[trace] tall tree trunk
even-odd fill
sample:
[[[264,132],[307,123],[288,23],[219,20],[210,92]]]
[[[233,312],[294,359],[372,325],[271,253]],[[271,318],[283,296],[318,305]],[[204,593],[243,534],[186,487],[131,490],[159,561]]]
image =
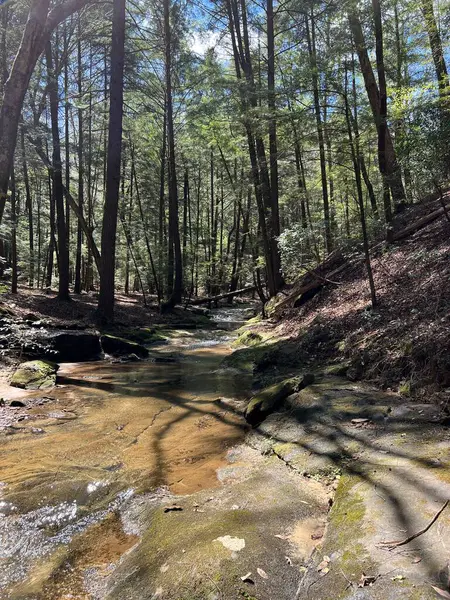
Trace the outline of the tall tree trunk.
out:
[[[389,176],[387,168],[386,151],[387,119],[387,89],[384,62],[383,38],[380,0],[372,0],[374,14],[376,45],[376,59],[379,87],[379,115],[377,124],[378,134],[378,155],[379,167],[383,180],[383,191],[385,214],[386,222],[390,222],[392,216],[390,200],[390,193]]]
[[[353,36],[362,74],[363,76],[368,97],[378,134],[381,121],[380,106],[380,93],[378,88],[370,61],[360,21],[355,9],[348,14],[349,23]],[[397,205],[404,203],[406,197],[403,185],[400,168],[390,134],[389,129],[386,124],[385,131],[385,150],[384,150],[386,174],[394,202]]]
[[[279,230],[279,224],[275,222],[279,208],[272,205],[272,199],[270,181],[266,158],[264,141],[260,133],[256,131],[248,112],[258,108],[257,91],[255,85],[253,69],[251,60],[250,41],[248,30],[246,0],[240,0],[240,14],[237,0],[226,0],[226,6],[236,74],[239,81],[244,77],[249,90],[244,92],[244,87],[239,85],[241,108],[243,115],[242,119],[246,134],[253,182],[256,197],[265,262],[268,289],[270,297],[276,295],[283,283],[280,256],[275,232]]]
[[[446,144],[445,167],[448,173],[450,171],[450,84],[448,72],[440,34],[434,13],[433,0],[421,0],[421,7],[424,18],[432,55],[438,84],[440,100],[441,122],[442,134]]]
[[[47,255],[45,286],[47,288],[51,288],[54,268],[55,238],[55,202],[52,187],[52,171],[48,169],[48,186],[49,208],[49,237]]]
[[[70,114],[69,91],[69,74],[68,70],[69,60],[69,42],[66,22],[63,29],[64,43],[64,98],[65,148],[65,186],[68,191],[70,188],[70,131],[69,120]],[[68,200],[66,199],[65,209],[66,223],[66,229],[69,249],[70,247],[70,206]]]
[[[11,290],[12,294],[16,294],[18,290],[18,276],[17,253],[17,233],[18,221],[17,200],[14,165],[11,174],[11,180],[10,184],[11,192],[11,223],[12,227],[11,238],[11,259],[12,267]]]
[[[29,12],[23,35],[4,90],[3,99],[0,111],[0,224],[2,219],[7,197],[8,185],[13,162],[19,123],[26,92],[37,61],[44,50],[53,30],[66,18],[87,4],[91,0],[68,0],[57,4],[49,11],[50,0],[33,0]]]
[[[58,240],[58,267],[59,273],[58,298],[61,300],[69,300],[69,254],[64,211],[64,200],[59,130],[58,113],[58,82],[55,70],[53,66],[53,62],[51,42],[49,41],[46,47],[46,58],[48,77],[48,91],[50,103],[51,121],[53,148],[52,158],[53,166],[53,183],[52,190],[55,203]]]
[[[364,154],[360,151],[360,165],[361,171],[368,193],[372,211],[375,216],[378,216],[378,209],[377,202],[373,186],[370,180],[365,161]],[[350,118],[352,118],[352,124],[356,139],[359,140],[358,106],[355,67],[355,58],[352,51],[352,87],[353,109],[354,112],[353,119],[350,111]]]
[[[29,250],[29,286],[34,287],[34,272],[35,268],[34,261],[34,238],[33,213],[32,198],[30,188],[28,168],[26,157],[24,129],[22,125],[21,130],[21,142],[22,162],[23,174],[26,198],[26,208],[28,215]]]
[[[314,103],[319,147],[321,177],[322,189],[325,235],[325,244],[327,252],[330,253],[333,248],[333,243],[330,218],[330,211],[327,180],[326,163],[325,146],[319,94],[315,40],[315,26],[314,15],[311,13],[311,31],[309,25],[309,17],[305,14],[305,23],[312,78]]]
[[[101,241],[101,260],[100,287],[98,309],[100,319],[105,322],[113,322],[114,314],[114,297],[116,241],[122,143],[123,111],[123,88],[125,29],[125,0],[114,0],[113,6],[110,95],[109,128],[107,162],[106,195],[103,216],[103,223]]]
[[[267,71],[268,93],[269,125],[269,151],[270,173],[271,210],[272,224],[272,229],[274,236],[278,237],[280,233],[279,206],[279,188],[278,165],[277,131],[276,112],[275,75],[275,45],[273,0],[267,0]]]
[[[168,168],[169,215],[169,247],[172,243],[174,262],[174,273],[173,288],[170,296],[167,301],[163,306],[164,310],[169,310],[181,301],[182,296],[183,278],[183,268],[179,228],[178,209],[178,193],[176,167],[175,142],[173,115],[172,82],[172,34],[170,20],[170,0],[163,0],[164,16],[165,71],[165,75],[167,122]]]
[[[164,240],[165,218],[165,171],[167,147],[167,115],[166,96],[164,99],[164,111],[161,148],[160,155],[160,175],[159,198],[158,229],[158,262],[159,284],[159,288],[163,293],[163,272]]]
[[[84,210],[84,156],[83,152],[84,146],[84,135],[83,110],[81,107],[83,90],[82,89],[82,61],[81,38],[81,20],[79,16],[78,21],[77,63],[77,83],[78,101],[80,106],[77,111],[78,115],[78,204],[80,212]],[[82,278],[81,274],[82,264],[82,231],[81,224],[78,220],[77,228],[76,245],[75,276],[74,277],[74,294],[80,294],[82,289]]]
[[[357,191],[357,199],[360,216],[366,267],[371,296],[372,307],[375,308],[377,302],[376,293],[370,257],[369,244],[366,224],[364,204],[362,189],[362,184],[360,166],[359,139],[354,144],[353,138],[350,108],[348,100],[348,73],[346,67],[345,72],[345,92],[344,96],[346,120],[348,136],[355,176]]]

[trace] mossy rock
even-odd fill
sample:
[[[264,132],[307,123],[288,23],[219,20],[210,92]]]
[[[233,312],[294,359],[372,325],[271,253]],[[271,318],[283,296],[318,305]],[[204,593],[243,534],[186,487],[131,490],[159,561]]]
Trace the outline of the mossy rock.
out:
[[[162,343],[166,341],[166,337],[159,333],[153,328],[137,328],[122,332],[123,338],[142,345],[148,345],[158,343]]]
[[[144,346],[140,344],[127,339],[109,334],[103,334],[101,337],[101,344],[104,352],[113,356],[120,356],[134,354],[141,358],[147,357],[149,353],[148,349]]]
[[[302,389],[314,381],[314,377],[311,373],[303,376],[286,379],[278,383],[272,385],[262,390],[252,397],[245,412],[245,418],[247,422],[254,426],[259,424],[280,405],[283,400],[292,394]]]
[[[258,333],[250,330],[246,330],[240,335],[235,342],[235,345],[254,346],[258,345],[263,341],[263,337]]]
[[[335,376],[342,377],[346,376],[347,372],[351,365],[351,361],[344,361],[339,363],[326,366],[323,371],[323,374],[327,376]]]
[[[56,382],[56,374],[59,367],[54,362],[39,360],[23,362],[13,375],[10,381],[10,385],[16,387],[23,389],[43,389],[53,387]]]

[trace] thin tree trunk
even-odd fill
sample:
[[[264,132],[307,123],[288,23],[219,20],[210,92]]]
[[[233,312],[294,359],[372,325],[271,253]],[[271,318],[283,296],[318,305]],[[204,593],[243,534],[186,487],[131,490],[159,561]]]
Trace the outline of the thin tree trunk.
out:
[[[378,209],[377,202],[373,187],[368,174],[363,153],[360,153],[360,165],[361,171],[368,193],[372,211],[375,216],[378,216]],[[352,121],[354,133],[357,140],[359,140],[358,108],[355,68],[355,59],[352,52],[352,86],[353,108],[354,113]]]
[[[306,34],[311,67],[313,90],[314,104],[318,137],[321,175],[322,191],[324,219],[325,235],[325,244],[327,252],[330,254],[333,248],[333,243],[330,218],[330,212],[327,180],[326,163],[325,146],[321,113],[318,83],[316,50],[315,45],[315,28],[314,15],[311,13],[311,31],[309,25],[309,17],[305,15]]]
[[[346,66],[345,71],[345,92],[344,96],[346,120],[347,126],[348,136],[355,176],[357,191],[357,198],[359,210],[366,266],[370,290],[372,307],[375,308],[377,303],[376,293],[371,264],[365,214],[360,167],[359,140],[357,139],[355,145],[353,138],[351,116],[348,99],[348,73]]]
[[[352,32],[367,93],[375,124],[379,133],[380,122],[381,124],[380,101],[380,94],[370,61],[359,17],[355,11],[351,11],[348,16],[350,27]],[[384,155],[386,163],[385,167],[389,185],[395,205],[399,205],[405,202],[406,197],[401,176],[401,172],[388,127],[384,127],[385,135],[385,146]]]
[[[59,273],[58,298],[61,300],[69,300],[69,252],[67,239],[65,218],[64,211],[64,201],[60,144],[58,114],[58,83],[56,74],[53,65],[52,49],[50,40],[46,47],[46,58],[48,77],[48,91],[50,103],[51,121],[53,148],[52,160],[53,164],[53,184],[52,188],[53,196],[55,202],[58,244],[58,269]]]
[[[11,291],[15,295],[18,290],[18,279],[17,256],[17,236],[18,218],[16,189],[14,165],[11,174],[11,180],[10,184],[11,192],[11,223],[12,227],[11,238],[11,258],[12,268]]]
[[[170,310],[181,301],[182,296],[183,278],[183,271],[178,214],[178,194],[176,169],[175,140],[173,117],[172,80],[172,34],[170,20],[170,0],[163,0],[164,18],[165,67],[166,102],[167,116],[168,169],[169,213],[169,251],[171,244],[173,248],[174,266],[174,273],[173,288],[169,298],[163,306],[164,310]]]
[[[84,145],[84,136],[83,109],[80,107],[78,111],[78,204],[79,208],[83,213],[84,207],[84,157],[83,153]],[[82,261],[82,231],[81,224],[78,220],[76,242],[76,257],[75,266],[74,289],[74,294],[80,294],[82,289],[81,265]],[[79,104],[81,105],[83,96],[82,83],[82,61],[81,38],[81,20],[79,16],[78,21],[77,66],[77,87]]]
[[[445,159],[447,172],[450,172],[450,152],[449,148],[450,128],[449,124],[450,118],[450,84],[448,72],[440,34],[434,13],[433,0],[421,0],[421,7],[424,18],[432,55],[438,84],[440,100],[441,122],[442,133],[447,143],[447,150]]]
[[[26,207],[28,214],[29,251],[29,287],[34,287],[34,240],[33,217],[33,213],[32,198],[30,188],[28,169],[25,150],[25,142],[24,129],[22,125],[21,130],[21,140],[22,162],[23,174],[26,197]]]
[[[51,289],[54,267],[55,239],[55,204],[52,186],[52,171],[48,169],[48,184],[49,206],[49,232],[50,232],[48,244],[46,268],[45,287]]]

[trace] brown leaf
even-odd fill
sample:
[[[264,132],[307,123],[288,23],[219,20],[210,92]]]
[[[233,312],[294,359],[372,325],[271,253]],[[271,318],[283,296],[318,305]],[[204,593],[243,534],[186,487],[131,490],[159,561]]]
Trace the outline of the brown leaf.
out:
[[[268,579],[268,577],[267,573],[263,570],[259,568],[257,568],[257,573],[264,579]]]
[[[449,600],[450,600],[450,594],[449,592],[439,588],[435,587],[436,586],[431,586],[436,593],[440,596]]]

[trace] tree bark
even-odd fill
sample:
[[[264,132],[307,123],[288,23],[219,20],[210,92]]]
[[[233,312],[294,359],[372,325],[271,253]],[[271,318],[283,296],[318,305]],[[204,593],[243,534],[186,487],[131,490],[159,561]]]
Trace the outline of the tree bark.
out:
[[[53,183],[52,190],[56,211],[56,217],[58,244],[58,269],[59,273],[58,298],[61,300],[69,300],[69,250],[67,241],[66,226],[64,211],[64,202],[61,155],[59,131],[58,112],[59,105],[58,96],[58,88],[57,77],[53,65],[52,48],[50,40],[46,47],[46,57],[48,81],[48,91],[50,103],[51,123],[53,150],[52,156],[53,168]]]
[[[7,197],[8,184],[13,161],[19,123],[26,92],[37,61],[49,40],[54,29],[68,16],[88,4],[92,0],[68,0],[56,5],[49,11],[50,0],[33,0],[29,12],[22,39],[5,86],[0,114],[0,224],[2,219]]]
[[[317,68],[317,63],[315,41],[315,30],[314,15],[311,13],[311,31],[309,25],[309,17],[305,13],[305,22],[308,47],[313,88],[314,105],[317,129],[319,148],[320,163],[322,190],[325,234],[325,244],[327,253],[331,253],[333,246],[333,242],[330,217],[330,211],[327,179],[325,146],[319,94]]]
[[[170,310],[181,301],[183,284],[183,267],[179,228],[178,207],[178,193],[176,167],[175,142],[175,137],[173,115],[172,80],[172,33],[170,21],[170,0],[164,0],[163,4],[164,14],[165,71],[167,126],[168,162],[169,219],[169,236],[173,248],[174,266],[174,272],[173,289],[167,301],[162,307],[165,310]]]
[[[32,197],[31,195],[27,162],[26,158],[24,129],[22,124],[21,131],[21,142],[22,162],[23,174],[26,198],[26,208],[28,215],[29,250],[29,287],[34,287],[34,272],[35,268],[34,261],[34,238],[33,215]]]
[[[107,155],[107,168],[106,191],[101,242],[101,256],[100,289],[98,307],[99,319],[104,322],[112,322],[114,317],[114,300],[116,240],[118,209],[122,144],[123,110],[123,88],[125,32],[125,0],[114,0],[113,9],[110,97],[108,150]]]
[[[381,117],[380,104],[380,94],[370,61],[360,21],[358,16],[355,11],[351,11],[348,15],[349,24],[354,38],[355,45],[359,60],[361,71],[363,76],[368,97],[378,134],[380,130]],[[384,149],[386,178],[390,188],[395,205],[404,204],[406,197],[401,176],[401,172],[390,134],[387,124],[384,129],[385,133],[385,151]]]
[[[78,202],[79,210],[83,213],[84,201],[84,153],[83,155],[84,140],[83,109],[80,107],[78,111]],[[75,274],[74,281],[74,294],[80,294],[82,289],[81,267],[82,257],[82,231],[81,224],[78,220],[77,230],[76,245]],[[81,27],[80,18],[78,18],[77,68],[77,72],[78,101],[81,105],[83,92],[82,87],[82,71],[81,34]]]

